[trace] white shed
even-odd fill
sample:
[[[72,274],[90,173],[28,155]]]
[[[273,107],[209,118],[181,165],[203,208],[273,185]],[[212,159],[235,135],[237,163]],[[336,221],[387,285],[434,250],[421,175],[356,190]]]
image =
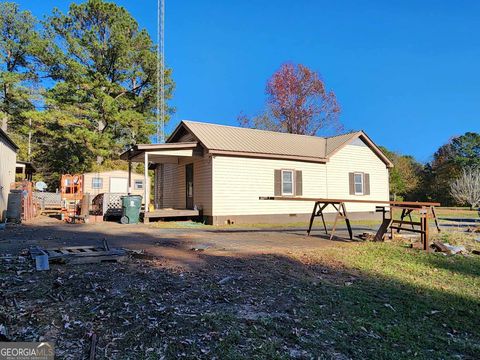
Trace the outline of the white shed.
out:
[[[82,180],[82,189],[83,193],[88,193],[94,196],[101,193],[130,193],[134,195],[144,195],[145,188],[144,183],[144,175],[131,172],[130,179],[128,171],[120,170],[111,170],[108,171],[84,173]],[[147,186],[150,186],[150,179],[147,177]]]

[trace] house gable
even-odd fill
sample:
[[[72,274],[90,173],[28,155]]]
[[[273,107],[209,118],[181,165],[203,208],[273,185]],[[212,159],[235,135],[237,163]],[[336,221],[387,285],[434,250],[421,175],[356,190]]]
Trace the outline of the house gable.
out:
[[[191,142],[196,141],[198,142],[199,140],[185,125],[182,121],[168,138],[165,143]]]
[[[391,162],[381,150],[363,131],[353,133],[349,134],[341,135],[338,137],[344,137],[340,143],[335,145],[330,151],[327,150],[327,158],[330,160],[332,156],[343,148],[348,145],[363,147],[367,147],[389,168],[393,167],[393,164]],[[329,140],[334,139],[335,138],[327,138],[327,147]]]
[[[389,201],[389,172],[384,160],[376,153],[362,137],[356,137],[332,154],[327,165],[327,197],[331,199],[347,199],[380,200]],[[371,204],[353,204],[348,204],[349,211],[371,211],[376,208]],[[363,190],[357,193],[354,187],[354,176],[360,173]]]

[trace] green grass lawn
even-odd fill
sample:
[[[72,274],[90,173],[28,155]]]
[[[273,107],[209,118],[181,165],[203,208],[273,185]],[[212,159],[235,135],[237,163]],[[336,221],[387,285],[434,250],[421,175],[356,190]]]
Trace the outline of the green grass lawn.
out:
[[[415,357],[428,359],[451,358],[477,358],[480,353],[480,256],[447,256],[406,249],[396,244],[376,243],[365,243],[347,248],[334,248],[319,252],[315,261],[322,264],[336,263],[348,272],[358,273],[358,279],[348,286],[324,286],[316,293],[310,293],[309,308],[322,319],[330,316],[332,325],[328,332],[343,353],[353,356],[356,352],[362,358],[411,358]],[[319,298],[325,299],[327,306],[323,307],[316,306]],[[310,325],[316,324],[314,319]]]
[[[244,266],[243,280],[218,289],[227,306],[209,312],[189,325],[201,332],[209,330],[221,334],[221,341],[209,344],[210,355],[225,359],[298,358],[344,359],[477,359],[480,351],[480,257],[447,256],[408,249],[397,243],[361,243],[342,245],[305,254],[293,254],[291,258],[276,256],[261,256],[230,262],[223,268],[228,272],[231,266]],[[237,311],[245,306],[255,311],[246,319]],[[176,348],[170,355],[173,356],[182,350]]]

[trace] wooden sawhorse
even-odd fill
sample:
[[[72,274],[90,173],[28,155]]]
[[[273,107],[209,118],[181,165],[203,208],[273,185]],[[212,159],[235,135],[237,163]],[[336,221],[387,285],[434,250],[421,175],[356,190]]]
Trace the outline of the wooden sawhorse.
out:
[[[321,217],[323,224],[324,229],[326,234],[328,235],[328,232],[323,212],[327,206],[331,205],[335,208],[336,214],[334,222],[330,236],[330,240],[333,239],[337,224],[339,219],[344,219],[349,233],[350,240],[353,240],[353,234],[351,226],[350,221],[347,214],[346,207],[344,202],[334,201],[316,201],[310,219],[309,228],[307,232],[307,236],[310,235],[313,223],[315,217]]]

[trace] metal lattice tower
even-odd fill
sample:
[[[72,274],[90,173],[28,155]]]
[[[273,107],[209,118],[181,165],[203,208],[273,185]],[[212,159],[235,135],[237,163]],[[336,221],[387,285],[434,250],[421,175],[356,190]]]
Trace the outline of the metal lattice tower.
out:
[[[165,56],[164,49],[164,32],[165,4],[164,0],[157,0],[157,44],[158,42],[157,51],[157,96],[156,129],[156,143],[165,143],[165,74],[164,60]]]

